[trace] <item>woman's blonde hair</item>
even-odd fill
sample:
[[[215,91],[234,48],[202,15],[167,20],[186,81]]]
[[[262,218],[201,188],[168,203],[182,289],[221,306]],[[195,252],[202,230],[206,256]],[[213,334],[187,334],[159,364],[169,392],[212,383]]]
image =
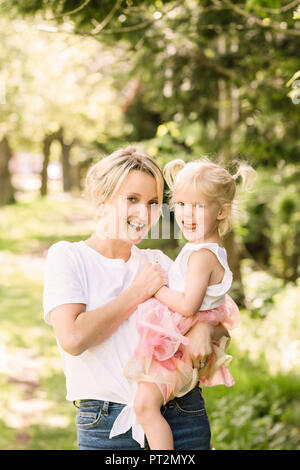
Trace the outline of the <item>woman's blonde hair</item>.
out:
[[[113,197],[131,171],[136,170],[143,172],[152,176],[156,180],[159,203],[162,203],[164,182],[162,172],[157,162],[149,155],[145,152],[132,146],[119,149],[98,161],[97,163],[90,167],[87,173],[85,183],[85,196],[94,203],[97,208],[103,203]]]
[[[180,159],[176,159],[166,164],[163,171],[166,182],[170,189],[169,193],[170,197],[170,204],[174,206],[174,190],[184,188],[192,188],[200,193],[209,200],[218,203],[221,208],[225,205],[229,205],[231,209],[225,219],[221,220],[218,227],[219,235],[223,236],[232,229],[233,221],[233,214],[237,209],[237,202],[235,198],[237,186],[236,181],[240,176],[242,179],[242,190],[252,192],[253,183],[257,176],[257,172],[249,165],[245,161],[239,162],[239,168],[235,174],[231,175],[229,171],[216,163],[214,163],[206,157],[200,159],[188,162],[187,163]]]

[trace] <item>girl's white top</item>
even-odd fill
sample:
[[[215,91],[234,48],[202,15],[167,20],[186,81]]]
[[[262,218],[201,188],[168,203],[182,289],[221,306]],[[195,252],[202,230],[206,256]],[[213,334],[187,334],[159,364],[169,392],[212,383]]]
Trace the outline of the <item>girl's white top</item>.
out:
[[[214,253],[225,270],[222,282],[218,284],[208,286],[201,306],[199,310],[208,310],[219,306],[223,304],[225,300],[225,295],[229,290],[231,286],[233,277],[227,261],[227,254],[226,249],[220,246],[216,243],[206,242],[201,243],[186,243],[169,270],[168,276],[170,289],[182,292],[185,290],[185,284],[187,276],[188,262],[190,255],[195,251],[197,251],[202,248],[208,249]]]
[[[148,262],[159,262],[168,273],[173,261],[159,250],[143,249],[133,246],[131,252],[131,256],[127,262],[121,259],[111,259],[105,257],[87,245],[84,241],[76,242],[60,241],[51,246],[47,255],[45,270],[45,280],[43,302],[45,322],[51,324],[49,312],[57,306],[70,303],[82,303],[86,305],[86,311],[93,310],[107,304],[129,287],[144,264]],[[133,403],[137,387],[137,383],[127,380],[124,376],[123,371],[124,367],[136,348],[139,340],[134,312],[107,340],[96,346],[88,349],[78,356],[74,356],[63,350],[58,341],[57,342],[62,357],[67,389],[66,399],[71,401],[82,399],[103,400],[120,403],[126,405],[115,421],[111,432],[110,437],[123,433],[132,428],[132,437],[144,447],[144,433],[136,418],[133,407]]]

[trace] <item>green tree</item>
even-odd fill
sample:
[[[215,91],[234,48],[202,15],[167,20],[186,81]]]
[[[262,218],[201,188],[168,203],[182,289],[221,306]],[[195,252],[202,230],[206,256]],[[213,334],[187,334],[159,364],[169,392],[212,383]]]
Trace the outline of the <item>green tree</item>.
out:
[[[2,66],[1,78],[6,85],[6,103],[1,105],[0,130],[13,149],[26,148],[30,150],[43,151],[44,157],[41,193],[47,194],[47,165],[49,161],[52,141],[57,140],[61,146],[60,158],[63,170],[63,189],[69,191],[72,185],[72,166],[81,165],[81,160],[85,158],[86,151],[93,141],[99,140],[104,145],[108,135],[113,137],[120,134],[122,117],[120,93],[113,85],[109,67],[112,60],[110,52],[90,38],[84,38],[79,42],[73,35],[66,39],[62,36],[39,31],[35,21],[11,20],[1,18],[1,27],[4,47],[0,47],[0,55]]]
[[[146,1],[120,0],[113,3],[106,1],[67,1],[29,2],[13,0],[16,10],[22,14],[40,13],[44,15],[45,23],[53,25],[57,32],[90,37],[113,48],[121,44],[129,61],[119,81],[137,80],[139,84],[126,109],[126,116],[129,123],[127,136],[136,139],[153,137],[158,124],[168,121],[199,120],[204,127],[204,133],[199,138],[209,153],[218,153],[226,163],[232,161],[232,154],[242,154],[253,163],[273,166],[283,158],[295,162],[298,149],[297,126],[298,109],[287,96],[285,84],[297,69],[300,31],[292,15],[297,2],[273,0],[253,0],[233,2],[229,0]]]
[[[300,30],[292,14],[297,2],[273,0],[253,0],[233,2],[229,0],[146,1],[120,0],[113,4],[96,0],[71,2],[53,0],[28,3],[20,0],[13,0],[15,11],[24,14],[41,14],[46,29],[50,24],[57,34],[94,38],[96,43],[104,44],[114,52],[116,47],[122,47],[124,69],[114,76],[118,86],[132,85],[124,110],[126,123],[123,135],[126,140],[151,139],[153,154],[163,151],[165,160],[179,154],[187,159],[206,153],[219,160],[231,169],[234,165],[235,158],[241,156],[256,167],[263,166],[276,167],[281,161],[296,162],[298,158],[299,144],[297,123],[299,109],[288,97],[285,85],[298,68],[298,57]],[[240,259],[242,251],[242,240],[231,233],[227,239],[230,256],[229,262],[236,278],[240,282]],[[163,129],[166,123],[167,132],[160,137],[157,129]]]

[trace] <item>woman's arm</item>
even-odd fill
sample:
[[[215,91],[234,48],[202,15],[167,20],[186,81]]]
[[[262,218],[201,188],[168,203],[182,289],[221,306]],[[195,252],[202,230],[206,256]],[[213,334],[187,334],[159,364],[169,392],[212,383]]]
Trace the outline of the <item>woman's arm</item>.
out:
[[[156,292],[155,297],[160,301],[166,305],[172,310],[178,312],[184,316],[190,316],[199,311],[205,295],[209,282],[210,277],[213,270],[215,260],[215,256],[210,250],[202,249],[195,252],[190,256],[188,263],[188,270],[185,289],[185,292],[179,292],[172,290],[165,286],[161,288]]]
[[[57,338],[62,348],[70,354],[75,355],[79,355],[87,349],[96,345],[104,341],[113,334],[122,323],[125,320],[131,315],[136,308],[138,304],[148,299],[162,286],[167,283],[166,275],[162,267],[158,264],[147,263],[142,269],[137,276],[130,287],[124,291],[117,297],[105,305],[93,310],[85,311],[85,304],[76,303],[64,304],[53,309],[50,313],[51,321]]]

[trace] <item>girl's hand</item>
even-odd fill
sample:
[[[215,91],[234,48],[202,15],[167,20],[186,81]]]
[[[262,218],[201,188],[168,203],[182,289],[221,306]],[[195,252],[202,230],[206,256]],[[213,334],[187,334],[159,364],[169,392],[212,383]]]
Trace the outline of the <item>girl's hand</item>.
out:
[[[204,322],[198,322],[185,336],[189,339],[189,343],[186,347],[186,350],[189,355],[193,365],[193,367],[199,369],[201,364],[207,362],[212,352],[212,348],[211,344],[212,340],[212,335],[214,330],[214,326]]]
[[[166,271],[162,268],[160,264],[156,263],[146,263],[136,276],[131,286],[131,288],[136,290],[137,295],[141,302],[151,297],[163,286],[168,284],[168,277]]]

